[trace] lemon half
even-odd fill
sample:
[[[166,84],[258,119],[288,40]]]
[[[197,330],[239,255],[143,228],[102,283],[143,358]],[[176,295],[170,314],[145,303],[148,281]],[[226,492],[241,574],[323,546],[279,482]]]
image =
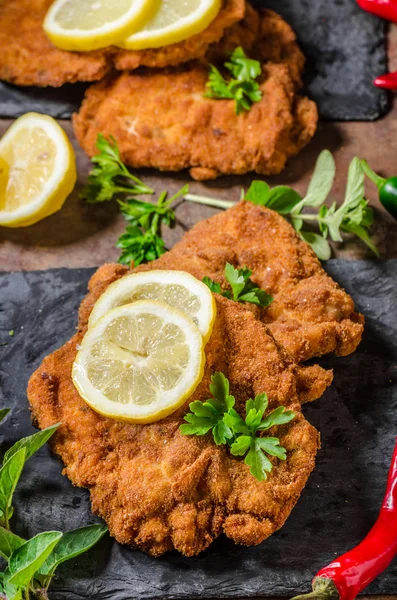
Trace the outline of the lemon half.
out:
[[[205,359],[203,339],[199,330],[192,320],[181,312],[163,303],[149,300],[144,300],[118,307],[108,312],[88,329],[75,360],[72,371],[73,382],[80,395],[95,411],[114,419],[136,423],[149,423],[163,418],[178,408],[193,393],[203,376]]]
[[[183,312],[193,320],[199,328],[205,341],[210,337],[216,315],[216,306],[213,295],[207,286],[188,273],[182,271],[162,270],[154,270],[145,272],[135,273],[125,276],[111,284],[95,304],[89,319],[90,328],[96,321],[112,308],[144,299],[149,299],[163,302]]]
[[[64,50],[81,51],[88,51],[103,48],[114,44],[128,36],[140,28],[155,14],[160,0],[55,0],[47,12],[43,26],[47,35],[54,45]]]
[[[31,225],[59,210],[74,187],[76,180],[76,165],[74,151],[64,131],[52,117],[35,113],[28,113],[15,121],[0,141],[0,171],[0,225],[8,227],[18,227]]]
[[[150,48],[156,48],[168,45],[182,41],[205,30],[215,18],[221,9],[221,0],[179,0],[162,0],[161,4],[154,16],[140,29],[122,41],[117,43],[118,46],[130,50],[138,50]]]

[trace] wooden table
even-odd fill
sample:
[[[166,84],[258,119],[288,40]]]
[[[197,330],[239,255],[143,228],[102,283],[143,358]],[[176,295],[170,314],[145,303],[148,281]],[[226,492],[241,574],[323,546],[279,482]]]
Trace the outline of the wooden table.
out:
[[[13,230],[0,227],[0,271],[11,271],[41,269],[60,267],[91,267],[118,260],[119,251],[113,246],[125,227],[125,222],[115,204],[87,205],[79,200],[79,193],[86,180],[90,164],[74,138],[70,122],[62,121],[62,125],[73,142],[78,161],[78,182],[75,190],[60,212],[31,227]],[[289,184],[301,192],[305,190],[317,156],[322,149],[327,148],[333,152],[337,166],[337,175],[333,193],[334,199],[339,203],[343,198],[348,165],[352,158],[356,155],[367,159],[374,170],[385,176],[397,175],[397,97],[390,112],[384,119],[375,122],[321,123],[313,142],[296,158],[290,161],[285,171],[279,176],[266,179],[272,185]],[[379,204],[375,186],[369,184],[367,195],[375,212],[375,221],[372,232],[382,258],[397,258],[397,223]],[[253,176],[227,177],[208,184],[191,183],[190,192],[219,198],[239,200],[241,187],[247,188]],[[175,229],[166,231],[164,237],[169,248],[195,223],[216,213],[214,209],[184,202],[176,209],[178,223]],[[142,171],[138,174],[158,193],[165,189],[173,194],[189,180],[187,173],[173,174],[160,174],[154,171]],[[372,258],[371,252],[355,238],[333,246],[335,256],[349,259]],[[392,26],[389,38],[390,70],[397,70],[397,26]],[[365,596],[371,600],[397,600],[397,583],[395,596]],[[10,121],[0,120],[0,136],[10,126]]]

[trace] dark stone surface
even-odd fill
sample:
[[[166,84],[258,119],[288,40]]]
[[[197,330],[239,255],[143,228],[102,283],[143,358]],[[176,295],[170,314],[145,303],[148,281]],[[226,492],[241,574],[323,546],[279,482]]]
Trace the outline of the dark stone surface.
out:
[[[353,295],[359,309],[366,314],[367,323],[363,341],[355,354],[345,358],[327,357],[320,362],[325,366],[334,368],[335,382],[322,399],[304,408],[305,415],[321,432],[323,446],[318,456],[317,465],[296,507],[282,530],[257,547],[242,548],[225,539],[219,539],[202,555],[189,559],[172,552],[156,560],[139,551],[123,547],[106,537],[98,546],[85,555],[63,565],[52,585],[51,600],[118,600],[220,598],[267,596],[288,596],[308,590],[310,581],[317,569],[361,540],[375,520],[383,495],[387,472],[396,434],[397,394],[397,261],[351,261],[331,260],[325,265],[330,274]],[[7,344],[0,347],[0,406],[12,406],[12,411],[0,429],[0,438],[5,449],[22,436],[32,433],[25,391],[28,378],[44,356],[62,344],[74,331],[78,307],[93,269],[58,269],[52,271],[0,274],[0,343]],[[16,495],[16,513],[12,523],[19,534],[28,536],[46,529],[70,529],[96,520],[91,514],[88,492],[72,486],[61,474],[61,463],[44,447],[28,462]],[[387,594],[397,593],[397,560],[368,589],[368,593]],[[7,334],[12,328],[16,332],[12,338]]]
[[[257,7],[265,6],[273,9],[282,14],[295,30],[307,58],[305,82],[308,94],[317,102],[322,118],[330,120],[372,120],[384,115],[388,107],[387,93],[374,87],[372,82],[375,77],[387,70],[387,64],[384,22],[360,10],[354,0],[253,0]],[[78,110],[83,94],[84,86],[65,86],[59,89],[50,89],[20,88],[0,83],[0,117],[13,118],[31,110],[46,113],[58,118],[68,118],[74,110]]]

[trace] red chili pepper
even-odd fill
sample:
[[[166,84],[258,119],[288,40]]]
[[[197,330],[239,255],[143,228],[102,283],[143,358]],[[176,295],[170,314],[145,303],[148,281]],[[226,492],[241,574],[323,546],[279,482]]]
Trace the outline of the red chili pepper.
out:
[[[386,74],[377,77],[374,81],[374,85],[380,88],[391,90],[393,90],[397,89],[397,72],[394,72]]]
[[[354,600],[358,594],[372,582],[379,574],[385,570],[397,553],[397,443],[396,443],[389,472],[385,497],[377,521],[363,541],[353,549],[339,557],[327,566],[319,571],[313,580],[313,591],[309,594],[297,596],[292,600],[299,600],[316,597],[322,600]]]
[[[357,0],[357,4],[364,10],[385,19],[392,21],[397,22],[397,4],[396,0]]]

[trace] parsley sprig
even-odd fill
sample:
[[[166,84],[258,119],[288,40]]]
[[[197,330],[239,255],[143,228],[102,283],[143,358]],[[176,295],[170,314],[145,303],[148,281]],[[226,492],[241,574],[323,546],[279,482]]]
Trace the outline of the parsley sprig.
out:
[[[325,204],[332,188],[335,176],[335,162],[329,150],[323,150],[317,160],[313,174],[306,193],[304,197],[290,187],[281,185],[271,188],[265,181],[253,181],[247,192],[242,194],[242,198],[255,204],[268,207],[289,219],[300,237],[310,245],[321,260],[328,260],[332,254],[328,239],[337,242],[343,242],[342,233],[348,233],[353,234],[360,238],[372,251],[377,256],[380,255],[370,236],[370,228],[373,222],[373,212],[365,198],[365,174],[361,160],[355,156],[349,167],[344,202],[337,208],[335,201],[329,206]],[[187,194],[184,199],[221,208],[231,208],[235,203],[222,200],[208,199],[204,197]],[[318,226],[319,233],[304,227],[311,224]],[[302,212],[307,208],[318,208],[317,212]]]
[[[131,173],[126,167],[121,158],[117,142],[113,136],[109,136],[109,142],[101,132],[97,138],[96,147],[100,152],[91,159],[94,166],[89,175],[87,184],[83,189],[80,195],[82,199],[89,203],[98,203],[111,200],[118,194],[140,195],[143,194],[153,194],[154,190],[149,187],[142,181]]]
[[[204,96],[217,99],[235,99],[235,111],[237,115],[244,111],[248,111],[254,102],[259,102],[262,96],[262,93],[256,80],[261,73],[261,65],[259,61],[247,57],[241,47],[237,47],[230,56],[230,60],[225,63],[225,67],[234,78],[226,80],[217,68],[213,65],[210,66],[209,80],[206,85],[207,91]]]
[[[273,465],[266,455],[272,456],[282,460],[286,460],[286,449],[280,445],[280,440],[276,437],[261,437],[261,433],[267,431],[273,427],[288,423],[295,418],[296,413],[281,406],[273,410],[265,416],[268,406],[268,398],[266,393],[256,395],[255,399],[249,399],[246,403],[246,416],[244,420],[234,408],[235,398],[230,393],[229,380],[220,372],[216,372],[211,378],[210,390],[212,397],[204,402],[197,401],[190,403],[189,407],[191,412],[186,414],[184,419],[187,423],[180,426],[181,433],[185,435],[192,435],[203,436],[211,431],[214,440],[217,445],[228,445],[233,456],[246,456],[244,461],[250,468],[251,474],[260,481],[267,480],[267,473],[271,472]]]
[[[239,302],[249,302],[264,307],[269,306],[273,300],[272,296],[257,286],[250,278],[252,271],[246,267],[239,269],[234,268],[231,264],[226,263],[224,274],[226,279],[230,285],[231,290],[222,290],[220,284],[212,280],[208,277],[204,277],[203,281],[213,293],[217,293],[229,299]]]
[[[92,160],[94,166],[89,175],[88,182],[81,194],[81,198],[90,203],[98,203],[116,199],[122,213],[128,223],[125,231],[117,241],[116,246],[122,250],[118,261],[123,264],[129,264],[133,262],[135,266],[154,260],[163,254],[166,250],[162,235],[162,226],[166,225],[172,228],[175,224],[175,214],[171,207],[172,203],[179,197],[186,194],[189,186],[184,186],[181,190],[168,199],[168,192],[161,192],[156,203],[140,200],[134,196],[145,194],[153,194],[154,190],[150,188],[128,170],[122,161],[116,140],[112,136],[108,141],[103,135],[99,133],[96,145],[99,152]]]
[[[163,254],[166,250],[164,242],[162,238],[162,225],[164,224],[170,227],[175,226],[175,214],[171,206],[176,199],[186,194],[189,186],[185,186],[169,199],[167,192],[162,192],[159,197],[156,204],[145,202],[132,198],[125,201],[119,201],[121,211],[129,224],[126,229],[115,245],[123,251],[118,261],[123,264],[130,264],[132,261],[136,267],[142,263],[154,260]]]
[[[48,600],[47,592],[57,567],[62,563],[78,556],[92,547],[100,540],[107,531],[106,527],[101,524],[90,525],[64,533],[57,531],[42,532],[27,541],[11,531],[10,522],[13,515],[13,494],[22,474],[25,462],[50,439],[60,425],[57,424],[18,441],[5,453],[2,465],[0,469],[0,557],[6,561],[7,565],[4,572],[0,573],[0,598],[7,600],[28,600],[32,595],[39,600]],[[6,417],[10,409],[0,409],[0,422]]]

